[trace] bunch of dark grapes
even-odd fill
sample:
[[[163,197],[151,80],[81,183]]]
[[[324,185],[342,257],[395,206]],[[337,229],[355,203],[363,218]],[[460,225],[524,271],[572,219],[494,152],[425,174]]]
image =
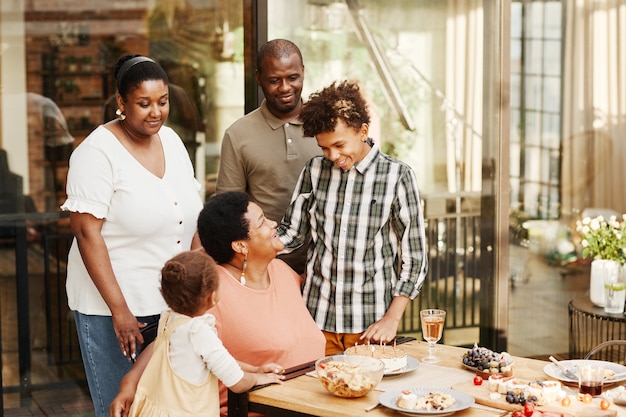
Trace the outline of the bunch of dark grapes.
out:
[[[502,372],[506,372],[510,370],[510,361],[506,358],[509,358],[508,354],[503,353],[503,354],[494,352],[486,347],[480,347],[475,344],[473,348],[469,349],[464,355],[462,360],[465,365],[482,371],[495,373]]]
[[[537,401],[537,397],[533,395],[532,397],[526,398],[524,393],[516,394],[512,391],[508,391],[506,394],[506,399],[507,403],[523,405],[527,403],[533,403],[533,404]]]

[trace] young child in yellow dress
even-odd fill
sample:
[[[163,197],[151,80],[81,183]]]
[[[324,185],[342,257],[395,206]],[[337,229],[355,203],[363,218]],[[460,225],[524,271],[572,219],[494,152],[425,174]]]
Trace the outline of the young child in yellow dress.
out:
[[[214,260],[203,251],[190,251],[179,254],[166,263],[161,272],[161,293],[170,308],[161,314],[157,336],[153,345],[154,351],[138,383],[134,399],[129,409],[122,410],[125,416],[220,416],[218,378],[235,393],[244,392],[259,384],[282,383],[282,367],[276,364],[268,364],[258,367],[236,361],[224,347],[215,330],[215,317],[206,312],[219,301],[219,279]],[[127,381],[123,380],[120,387],[120,392],[128,388]]]

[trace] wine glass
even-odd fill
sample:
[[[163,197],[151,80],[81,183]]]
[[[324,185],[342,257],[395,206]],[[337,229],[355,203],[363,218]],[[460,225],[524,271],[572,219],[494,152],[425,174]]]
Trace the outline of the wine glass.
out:
[[[422,362],[427,363],[436,363],[441,361],[441,358],[435,355],[436,343],[441,339],[446,315],[446,311],[437,309],[426,309],[420,311],[420,315],[422,328],[423,338],[427,341],[429,345],[428,349],[429,353],[426,357],[422,358]]]

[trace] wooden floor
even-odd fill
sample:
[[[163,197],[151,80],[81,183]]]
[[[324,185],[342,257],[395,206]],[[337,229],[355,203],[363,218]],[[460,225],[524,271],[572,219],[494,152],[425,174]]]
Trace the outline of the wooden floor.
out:
[[[30,399],[21,400],[18,394],[4,394],[4,416],[52,416],[83,417],[91,417],[95,415],[91,401],[86,387],[75,383],[47,389],[41,389],[34,391]]]
[[[583,268],[556,269],[548,266],[544,258],[519,247],[512,247],[511,262],[514,277],[509,297],[508,350],[512,355],[545,358],[551,354],[566,360],[568,349],[568,321],[567,304],[574,296],[588,291],[588,271]],[[24,398],[16,393],[4,393],[3,398],[4,416],[65,416],[86,417],[94,415],[89,395],[84,382],[84,372],[80,363],[69,363],[61,367],[49,365],[44,347],[45,330],[40,312],[31,313],[32,357],[32,381],[35,388],[31,396]],[[5,273],[6,263],[1,262],[4,248],[0,248],[0,296],[2,341],[2,373],[4,386],[19,384],[16,332],[14,281],[1,278]],[[42,284],[35,281],[30,284],[31,306],[41,302]],[[37,272],[38,265],[29,266],[29,272]],[[46,387],[47,383],[61,381],[60,385]]]
[[[55,352],[47,351],[47,340],[43,272],[43,250],[37,245],[33,245],[29,248],[28,263],[29,278],[28,287],[30,308],[31,372],[32,395],[22,395],[16,392],[20,382],[17,332],[17,307],[15,277],[15,256],[13,247],[0,246],[0,322],[2,354],[2,381],[5,393],[2,398],[3,416],[60,416],[83,417],[94,416],[93,408],[85,381],[85,373],[76,346],[70,345],[73,351]],[[63,365],[54,365],[62,361]],[[67,315],[68,321],[72,315]]]

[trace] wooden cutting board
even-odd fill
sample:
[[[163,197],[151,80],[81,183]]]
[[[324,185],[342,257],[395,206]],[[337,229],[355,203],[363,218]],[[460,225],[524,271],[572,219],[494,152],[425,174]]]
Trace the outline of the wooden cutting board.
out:
[[[568,413],[577,417],[626,417],[626,408],[612,404],[608,410],[600,410],[600,398],[594,398],[591,404],[585,404],[577,399],[577,392],[567,387],[563,387],[564,391],[570,396],[571,401],[571,405],[567,407],[562,406],[560,400],[541,406],[537,406],[537,410],[546,411],[551,411],[561,413]],[[488,388],[488,382],[486,381],[480,386],[473,385],[473,382],[465,382],[454,385],[452,388],[472,395],[477,403],[501,409],[512,411],[521,410],[522,406],[515,404],[510,404],[506,401],[505,396],[501,394],[498,399],[494,399],[490,398],[490,392]]]

